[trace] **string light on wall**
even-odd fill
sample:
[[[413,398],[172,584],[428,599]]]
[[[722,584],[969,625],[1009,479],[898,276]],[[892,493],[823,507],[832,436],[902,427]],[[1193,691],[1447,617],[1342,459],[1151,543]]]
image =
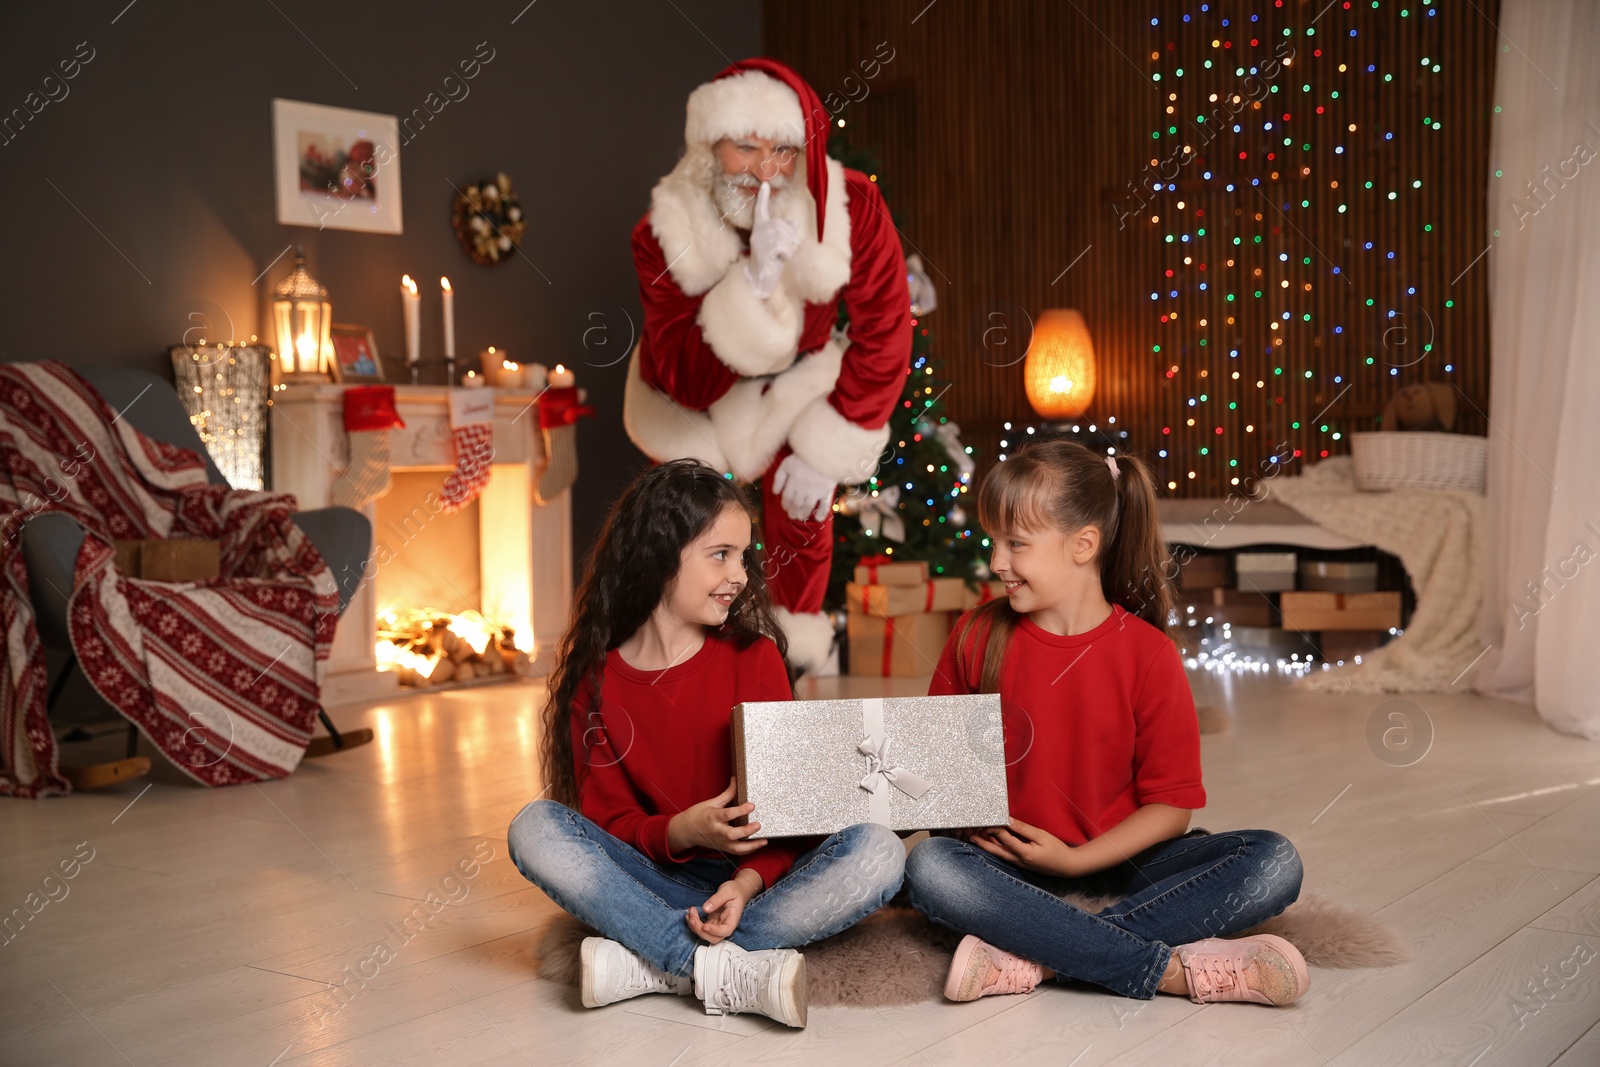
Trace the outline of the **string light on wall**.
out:
[[[1454,375],[1456,363],[1427,361],[1461,296],[1445,302],[1436,263],[1443,260],[1442,186],[1424,173],[1402,173],[1419,137],[1440,136],[1449,126],[1438,99],[1452,70],[1443,58],[1440,8],[1367,0],[1308,6],[1267,0],[1253,12],[1207,3],[1173,18],[1148,17],[1147,75],[1162,91],[1150,125],[1151,163],[1133,188],[1146,225],[1136,231],[1162,251],[1161,273],[1148,287],[1150,372],[1159,375],[1158,479],[1172,492],[1215,495],[1236,484],[1287,440],[1298,457],[1323,458],[1345,450],[1350,430],[1371,428],[1351,404],[1311,417],[1354,386],[1391,390],[1406,381]]]

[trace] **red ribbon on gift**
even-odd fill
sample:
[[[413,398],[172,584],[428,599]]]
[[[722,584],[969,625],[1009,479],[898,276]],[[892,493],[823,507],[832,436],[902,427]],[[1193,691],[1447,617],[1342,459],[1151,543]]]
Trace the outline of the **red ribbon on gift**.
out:
[[[879,565],[886,565],[895,562],[892,558],[886,555],[876,555],[863,557],[859,560],[858,565],[867,568],[868,578],[868,584],[877,584],[877,569]]]
[[[596,412],[594,406],[580,403],[577,386],[547,388],[538,400],[540,429],[547,430],[572,425],[581,417],[594,416]]]
[[[884,622],[884,634],[881,673],[882,677],[890,677],[892,668],[892,656],[893,638],[895,631],[892,618],[885,617]]]
[[[344,423],[346,432],[367,432],[406,427],[395,407],[395,389],[393,385],[350,386],[343,393]]]
[[[980,583],[980,591],[978,603],[982,604],[994,599],[989,583],[987,581]]]

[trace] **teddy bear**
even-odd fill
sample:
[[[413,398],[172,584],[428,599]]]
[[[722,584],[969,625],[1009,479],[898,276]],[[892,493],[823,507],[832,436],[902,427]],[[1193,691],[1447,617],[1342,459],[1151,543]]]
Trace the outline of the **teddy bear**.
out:
[[[1454,387],[1443,383],[1432,382],[1405,385],[1389,399],[1382,411],[1380,429],[1384,431],[1433,431],[1448,432],[1453,429],[1456,417],[1456,401]]]

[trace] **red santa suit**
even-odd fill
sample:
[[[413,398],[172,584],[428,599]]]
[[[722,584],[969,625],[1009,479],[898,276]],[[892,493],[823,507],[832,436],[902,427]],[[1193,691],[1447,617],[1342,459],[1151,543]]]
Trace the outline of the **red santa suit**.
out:
[[[790,452],[837,484],[859,484],[874,475],[888,440],[888,418],[902,395],[911,349],[910,299],[901,245],[878,187],[864,175],[827,157],[823,148],[830,119],[814,92],[797,74],[774,61],[757,59],[732,67],[690,95],[684,159],[653,189],[650,212],[634,228],[632,243],[645,321],[629,367],[624,408],[624,425],[635,444],[655,461],[694,456],[744,482],[762,482],[766,574],[796,665],[817,667],[832,644],[833,628],[820,610],[832,564],[832,517],[807,522],[790,518],[772,488],[772,474]],[[719,213],[711,184],[722,172],[710,147],[719,139],[752,136],[806,147],[779,213],[795,221],[801,238],[774,292],[762,299],[751,284],[745,235]],[[847,333],[835,330],[841,303],[849,315]]]

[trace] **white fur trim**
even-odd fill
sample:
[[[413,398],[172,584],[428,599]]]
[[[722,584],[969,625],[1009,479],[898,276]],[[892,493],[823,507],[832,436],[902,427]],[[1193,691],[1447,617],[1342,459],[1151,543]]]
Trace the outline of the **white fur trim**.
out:
[[[644,382],[640,369],[640,349],[636,344],[629,363],[625,387],[623,415],[624,428],[634,445],[656,462],[689,457],[697,458],[726,474],[730,470],[718,444],[709,414],[682,408],[665,395]]]
[[[833,339],[779,375],[741,380],[709,407],[709,414],[717,442],[730,469],[741,482],[755,481],[768,469],[804,409],[829,395],[840,374],[843,349]]]
[[[787,640],[789,663],[807,673],[817,670],[827,662],[836,640],[836,633],[832,620],[824,613],[794,613],[783,607],[775,607],[774,611],[777,621]]]
[[[728,272],[729,267],[742,258],[742,242],[736,229],[722,218],[713,200],[710,184],[718,166],[708,147],[691,145],[672,171],[662,178],[651,192],[650,228],[660,245],[672,279],[685,294],[693,297],[706,292]]]
[[[863,427],[845,418],[823,396],[812,401],[799,413],[789,433],[788,443],[793,452],[819,472],[834,479],[838,484],[851,485],[863,483],[875,474],[889,435],[889,424],[876,428]]]
[[[843,166],[835,159],[827,158],[828,181],[824,240],[817,241],[814,209],[806,212],[802,225],[802,241],[785,270],[784,279],[793,292],[808,302],[821,303],[831,300],[849,280],[851,273],[851,223],[848,207],[848,192]],[[796,181],[804,188],[803,162],[796,170]]]
[[[787,84],[761,71],[750,70],[702,84],[690,94],[687,105],[685,142],[711,144],[721,139],[754,136],[802,147],[805,143],[805,129],[799,97]]]
[[[705,411],[687,410],[642,380],[638,345],[629,362],[623,413],[624,428],[637,448],[657,462],[684,457],[695,457],[743,482],[755,481],[768,469],[804,409],[828,397],[841,371],[843,350],[839,342],[832,340],[779,375],[742,379]]]
[[[780,372],[794,362],[804,321],[803,306],[787,289],[781,281],[775,291],[765,299],[756,294],[741,261],[736,263],[703,297],[697,321],[705,340],[723,363],[746,378]]]

